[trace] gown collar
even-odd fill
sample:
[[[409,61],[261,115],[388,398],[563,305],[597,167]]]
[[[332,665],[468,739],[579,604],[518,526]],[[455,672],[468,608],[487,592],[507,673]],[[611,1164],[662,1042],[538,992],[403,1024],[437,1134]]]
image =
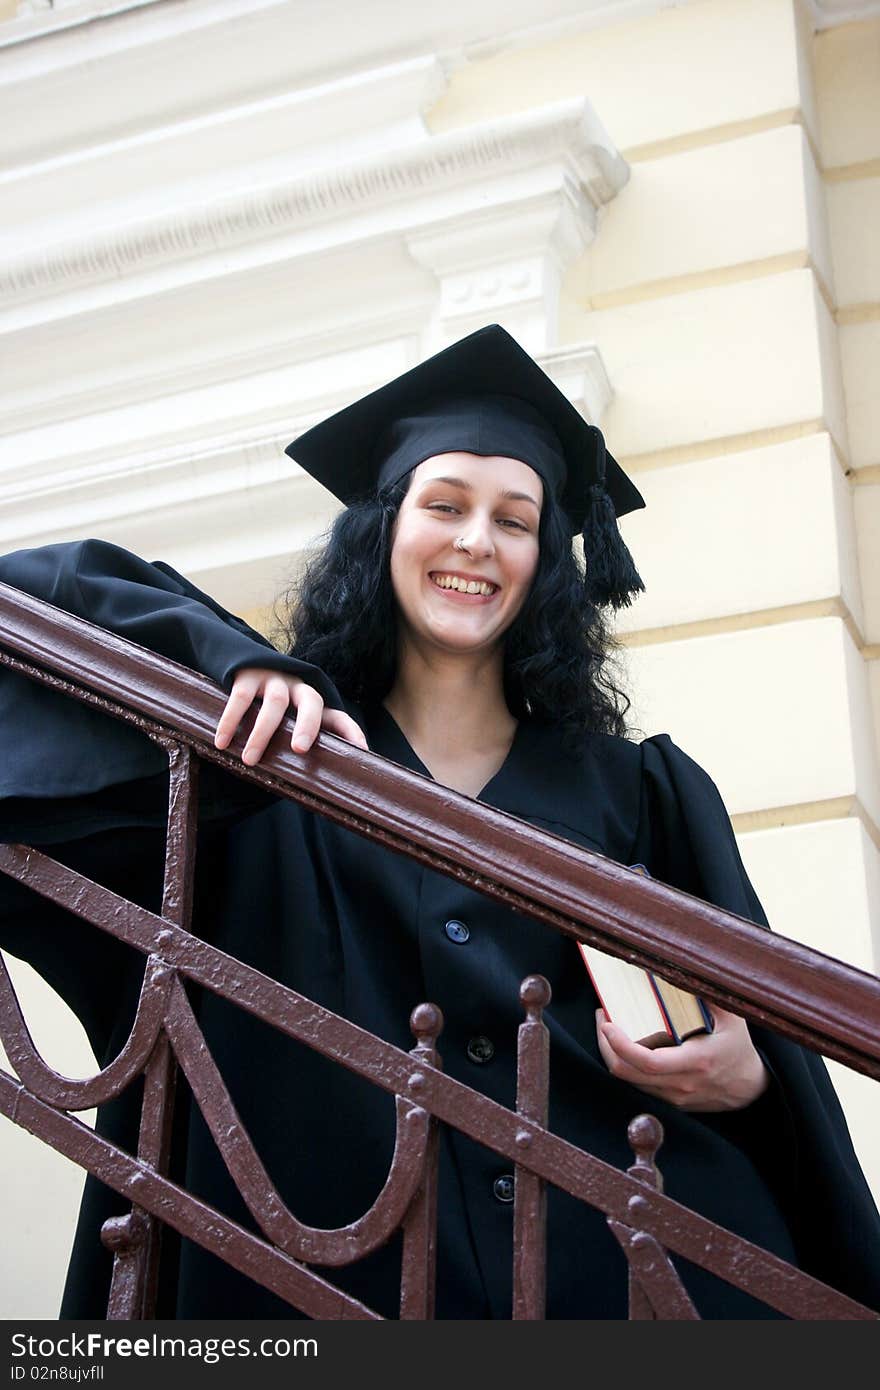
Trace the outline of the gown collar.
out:
[[[414,750],[397,722],[384,705],[380,703],[364,709],[365,729],[371,750],[395,762],[432,780],[436,780]],[[519,721],[509,750],[501,766],[488,780],[474,799],[485,800],[491,804],[497,804],[495,797],[503,788],[518,760],[528,736],[528,725],[523,721]]]
[[[558,729],[529,720],[520,720],[505,761],[474,799],[560,835],[580,845],[626,863],[632,862],[642,797],[641,749],[625,739],[602,735],[588,737],[581,755],[574,755],[563,747]],[[436,781],[416,753],[389,711],[379,704],[358,707],[354,712],[366,733],[370,750],[416,773]]]

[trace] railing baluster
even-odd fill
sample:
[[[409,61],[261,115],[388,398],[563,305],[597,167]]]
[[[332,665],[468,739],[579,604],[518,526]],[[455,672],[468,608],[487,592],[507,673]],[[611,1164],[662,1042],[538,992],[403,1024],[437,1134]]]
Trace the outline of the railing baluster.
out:
[[[167,1175],[170,1164],[171,1137],[176,1086],[177,1066],[167,1038],[163,1033],[146,1072],[138,1155],[160,1174]],[[149,1216],[144,1251],[142,1318],[152,1319],[155,1315],[162,1233],[162,1226],[157,1218]]]
[[[698,1319],[698,1314],[666,1252],[654,1236],[610,1218],[608,1223],[626,1255],[628,1266],[630,1320],[681,1319]],[[626,1170],[630,1176],[661,1193],[663,1189],[663,1178],[655,1160],[664,1137],[662,1125],[654,1116],[643,1114],[631,1121],[627,1131],[629,1142],[636,1155],[636,1162]],[[634,1195],[627,1205],[635,1225],[645,1200]]]
[[[518,1164],[515,1169],[513,1256],[513,1298],[512,1315],[514,1320],[542,1320],[545,1315],[546,1289],[546,1184],[541,1177]],[[541,1016],[551,1000],[551,988],[544,976],[534,975],[523,980],[520,990],[520,1000],[526,1012],[526,1019],[518,1028],[517,1085],[516,1109],[518,1115],[544,1128],[547,1124],[549,1087],[549,1034]],[[517,1144],[525,1154],[532,1142],[532,1135],[524,1129],[517,1136]]]
[[[439,1125],[433,1118],[424,1163],[423,1180],[404,1220],[400,1294],[400,1319],[433,1320],[435,1311],[438,1161],[439,1155]],[[409,1022],[418,1043],[410,1052],[415,1064],[409,1083],[409,1091],[416,1102],[430,1084],[430,1073],[424,1069],[438,1069],[443,1065],[435,1045],[444,1023],[442,1011],[434,1004],[424,1003],[414,1009]]]
[[[635,1275],[642,1287],[650,1312],[634,1314],[630,1317],[643,1316],[666,1320],[698,1320],[699,1316],[668,1255],[660,1243],[647,1232],[633,1229],[615,1221],[608,1222],[626,1255],[631,1276]]]
[[[664,1138],[662,1128],[653,1116],[637,1116],[628,1127],[628,1138],[636,1156],[636,1162],[626,1170],[632,1176],[644,1182],[658,1191],[663,1192],[663,1178],[654,1160]],[[633,1268],[632,1262],[628,1262],[629,1306],[629,1320],[652,1320],[656,1315]]]
[[[162,907],[162,918],[187,931],[191,923],[197,824],[198,761],[190,749],[172,740],[162,740],[169,756],[169,797]],[[107,1314],[108,1320],[151,1319],[155,1314],[162,1230],[159,1219],[135,1205],[128,1217],[106,1222],[101,1234],[103,1242],[115,1252]],[[169,1168],[177,1066],[165,1032],[161,1033],[145,1071],[145,1075],[137,1156],[159,1174],[166,1175]],[[156,945],[161,949],[165,932],[159,931]]]
[[[148,1219],[140,1208],[133,1206],[130,1212],[123,1216],[108,1219],[103,1223],[100,1234],[101,1241],[113,1254],[113,1271],[107,1309],[107,1320],[127,1320],[141,1317],[143,1285],[143,1249],[147,1237]]]

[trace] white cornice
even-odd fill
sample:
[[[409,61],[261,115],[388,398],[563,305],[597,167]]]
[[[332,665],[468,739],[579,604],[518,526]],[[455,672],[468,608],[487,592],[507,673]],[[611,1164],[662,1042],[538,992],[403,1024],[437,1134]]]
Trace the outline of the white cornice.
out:
[[[392,224],[406,229],[495,204],[514,203],[571,179],[595,207],[609,201],[625,182],[629,170],[586,101],[566,102],[436,136],[374,156],[195,205],[175,208],[170,214],[147,216],[7,259],[0,274],[0,289],[8,305],[86,286],[110,285],[113,302],[143,291],[142,277],[197,259],[184,278],[199,278],[229,270],[229,253],[256,245],[265,248],[256,260],[319,251],[376,233]]]
[[[442,46],[481,50],[517,46],[576,29],[607,27],[699,0],[480,0],[445,0],[442,16],[434,6],[373,0],[368,4],[350,5],[345,58],[340,55],[338,42],[340,5],[321,0],[57,0],[51,6],[44,0],[21,0],[17,17],[7,20],[0,31],[0,48],[40,42],[45,53],[54,43],[56,63],[65,61],[59,45],[77,31],[89,31],[93,54],[122,49],[147,41],[165,40],[189,32],[207,34],[218,25],[247,15],[256,21],[263,15],[284,23],[284,10],[296,16],[303,31],[311,30],[294,60],[291,76],[299,78],[302,66],[320,57],[326,70],[337,70],[347,61],[353,67],[374,60],[377,34],[389,50],[414,52]],[[804,0],[818,29],[826,29],[880,14],[879,0]],[[334,37],[336,41],[335,67],[325,49]],[[364,12],[366,23],[358,25],[356,10]]]
[[[25,1],[17,17],[4,24],[0,46],[41,41],[46,62],[63,62],[61,43],[76,30],[86,31],[93,56],[123,50],[144,41],[170,40],[187,33],[198,33],[207,48],[218,25],[246,18],[256,27],[271,24],[287,38],[287,25],[296,26],[301,40],[299,51],[290,54],[290,72],[294,79],[320,65],[327,72],[374,61],[376,51],[417,52],[454,46],[479,46],[495,43],[499,33],[509,40],[557,33],[560,27],[601,27],[697,0],[479,0],[444,0],[442,7],[423,3],[400,4],[400,0],[252,0],[56,0],[53,8]],[[338,39],[345,33],[344,50]]]
[[[29,76],[33,74],[39,64],[45,72],[75,62],[69,40],[88,44],[91,58],[98,58],[148,42],[177,37],[186,33],[203,31],[246,14],[290,5],[292,0],[53,0],[21,0],[17,15],[4,23],[0,36],[0,48],[31,46],[27,60]]]
[[[131,93],[115,82],[111,93],[97,83],[67,92],[65,119],[58,120],[59,93],[47,93],[40,81],[24,82],[19,73],[0,84],[0,110],[8,118],[0,128],[0,160],[3,184],[27,183],[28,198],[46,202],[38,181],[65,179],[64,192],[75,200],[80,190],[71,181],[77,172],[86,181],[93,166],[99,167],[101,183],[121,196],[136,188],[159,168],[167,181],[202,176],[221,164],[228,169],[246,161],[260,169],[281,156],[289,167],[326,163],[339,140],[362,145],[371,138],[388,143],[385,132],[394,125],[424,135],[423,114],[441,97],[449,66],[434,55],[425,55],[291,90],[253,93],[225,102],[215,99],[206,109],[194,112],[190,85],[162,87],[161,110],[148,123],[125,109]],[[81,191],[87,197],[94,194],[87,186]]]

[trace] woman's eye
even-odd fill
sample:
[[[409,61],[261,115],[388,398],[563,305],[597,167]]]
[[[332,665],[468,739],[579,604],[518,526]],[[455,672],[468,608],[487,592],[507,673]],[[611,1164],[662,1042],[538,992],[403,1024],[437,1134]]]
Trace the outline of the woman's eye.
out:
[[[529,528],[525,523],[513,518],[502,518],[499,523],[510,529],[515,529],[520,531],[527,532]]]
[[[457,512],[458,509],[451,504],[439,502],[429,503],[429,510],[450,513]]]

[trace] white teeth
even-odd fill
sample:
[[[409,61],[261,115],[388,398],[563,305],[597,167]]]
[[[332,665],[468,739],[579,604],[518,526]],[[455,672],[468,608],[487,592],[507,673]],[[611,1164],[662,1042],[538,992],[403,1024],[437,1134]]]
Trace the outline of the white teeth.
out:
[[[470,594],[480,594],[487,597],[496,591],[497,586],[487,582],[461,579],[457,576],[443,575],[438,575],[433,577],[435,583],[440,587]]]

